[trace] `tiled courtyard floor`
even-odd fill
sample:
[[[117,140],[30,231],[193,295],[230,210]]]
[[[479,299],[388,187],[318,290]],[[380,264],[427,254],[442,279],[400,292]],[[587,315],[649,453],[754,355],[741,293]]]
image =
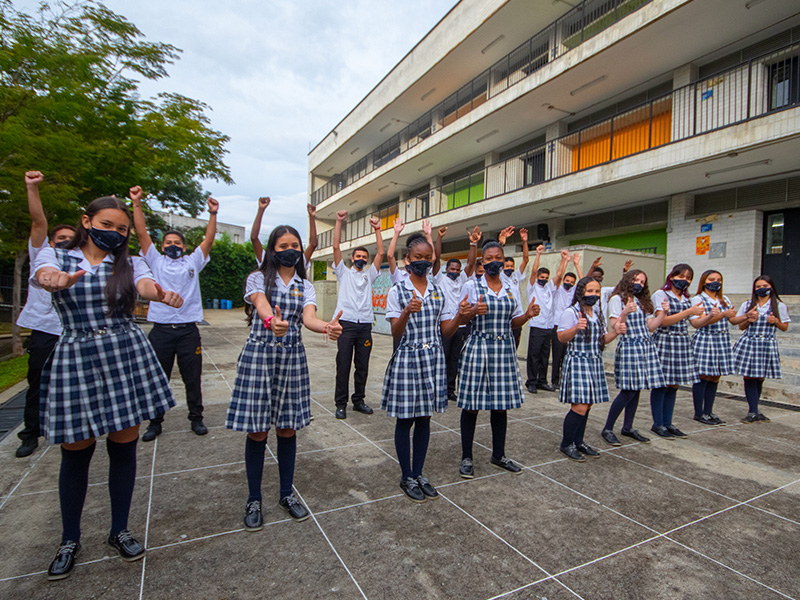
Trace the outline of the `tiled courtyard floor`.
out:
[[[746,404],[722,397],[716,411],[729,425],[708,429],[691,420],[691,395],[679,393],[676,423],[690,439],[610,447],[598,436],[609,405],[593,409],[586,440],[604,451],[600,459],[578,464],[569,462],[557,451],[564,409],[553,394],[526,395],[524,407],[510,413],[507,454],[526,467],[520,476],[501,472],[489,464],[491,438],[487,415],[480,415],[475,451],[476,479],[465,482],[457,473],[460,458],[459,411],[455,406],[435,417],[425,473],[441,492],[441,499],[415,505],[401,494],[393,446],[393,422],[378,410],[383,373],[391,350],[391,339],[375,335],[367,400],[377,411],[371,417],[350,411],[344,422],[332,415],[335,343],[304,331],[311,372],[314,422],[299,434],[295,488],[314,516],[303,523],[292,523],[277,506],[278,476],[272,435],[264,473],[265,529],[258,533],[244,532],[241,521],[247,490],[243,460],[244,436],[222,427],[237,359],[247,333],[238,311],[208,311],[209,326],[202,327],[207,437],[196,437],[189,429],[177,368],[173,378],[179,405],[168,414],[163,434],[152,444],[139,443],[139,467],[130,527],[149,547],[144,561],[124,564],[104,543],[110,517],[107,487],[107,458],[102,443],[95,454],[83,519],[82,554],[70,579],[49,583],[44,574],[61,537],[57,486],[60,451],[44,443],[30,459],[14,459],[17,438],[9,435],[0,446],[0,598],[90,598],[137,599],[225,598],[522,599],[800,598],[800,413],[765,407],[771,424],[742,425]],[[649,406],[645,395],[636,423],[644,434],[649,427]]]

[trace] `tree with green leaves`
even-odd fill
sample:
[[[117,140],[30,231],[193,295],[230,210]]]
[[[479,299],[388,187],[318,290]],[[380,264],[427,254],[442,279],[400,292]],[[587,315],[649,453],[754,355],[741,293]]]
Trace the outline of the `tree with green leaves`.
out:
[[[9,0],[0,0],[0,215],[0,257],[16,257],[12,318],[15,322],[20,308],[20,278],[30,226],[23,175],[32,168],[47,174],[40,191],[49,223],[76,223],[83,207],[97,196],[115,194],[124,198],[132,185],[140,185],[164,206],[198,216],[207,198],[200,181],[206,179],[232,184],[230,170],[224,162],[228,137],[211,128],[204,103],[178,94],[161,94],[151,99],[140,98],[137,85],[141,79],[157,80],[167,76],[167,67],[179,58],[180,50],[167,43],[146,41],[142,32],[132,23],[95,0],[59,1],[41,5],[33,15],[17,10]]]

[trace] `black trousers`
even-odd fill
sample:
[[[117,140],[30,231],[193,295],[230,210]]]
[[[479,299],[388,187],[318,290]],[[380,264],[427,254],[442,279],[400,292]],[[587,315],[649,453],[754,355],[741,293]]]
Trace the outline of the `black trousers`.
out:
[[[190,422],[202,420],[203,410],[201,384],[202,362],[202,352],[201,337],[196,323],[170,325],[155,323],[149,335],[149,340],[155,351],[158,360],[168,379],[170,379],[176,356],[179,370],[185,387]],[[152,423],[162,423],[165,417],[161,415],[151,420]]]
[[[463,327],[459,327],[454,335],[449,338],[442,335],[442,344],[446,362],[448,399],[456,399],[455,389],[460,357],[464,343],[470,332],[470,325]]]
[[[560,386],[561,368],[568,344],[561,343],[557,337],[557,328],[554,327],[552,337],[552,356],[553,360],[552,371],[552,386]]]
[[[350,370],[352,362],[355,366],[354,377],[354,390],[351,401],[356,405],[364,402],[365,396],[365,388],[368,376],[369,361],[372,345],[372,323],[357,323],[345,321],[340,321],[342,328],[342,333],[337,341],[335,399],[336,408],[345,408],[348,402]]]
[[[42,371],[51,358],[53,350],[58,340],[59,336],[36,330],[32,330],[27,342],[27,350],[29,357],[27,378],[28,386],[24,411],[24,428],[17,434],[22,441],[35,440],[40,436],[39,417],[41,377]]]
[[[530,327],[529,332],[528,349],[526,362],[527,374],[526,387],[547,384],[547,373],[553,330],[535,327]]]
[[[515,347],[518,351],[519,347],[521,338],[522,327],[518,328],[512,329],[513,336],[514,336],[515,343]]]

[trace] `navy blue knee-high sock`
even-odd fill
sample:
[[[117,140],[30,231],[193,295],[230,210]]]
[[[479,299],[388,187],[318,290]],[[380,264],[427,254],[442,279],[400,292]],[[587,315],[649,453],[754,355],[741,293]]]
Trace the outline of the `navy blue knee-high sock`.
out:
[[[633,428],[633,423],[639,402],[640,391],[632,391],[633,396],[632,398],[625,407],[625,412],[622,430],[628,431]]]
[[[758,413],[759,394],[758,385],[758,380],[752,379],[744,379],[744,388],[745,394],[748,404],[748,412],[756,414]]]
[[[582,415],[582,419],[579,425],[576,433],[575,440],[576,445],[580,445],[584,443],[584,438],[585,430],[587,425],[589,412],[588,414],[588,410],[586,414]]]
[[[613,430],[615,423],[619,416],[637,392],[629,390],[621,390],[611,404],[604,429]]]
[[[279,467],[280,493],[280,500],[292,494],[292,489],[296,457],[296,433],[289,437],[277,436],[277,456]]]
[[[412,476],[410,434],[411,428],[414,422],[413,418],[403,419],[398,418],[396,422],[394,439],[396,452],[403,479],[406,479]]]
[[[109,458],[109,475],[108,486],[111,504],[112,520],[110,536],[115,536],[121,531],[128,528],[128,519],[136,476],[136,454],[138,438],[126,443],[116,443],[107,438],[107,451]]]
[[[704,412],[704,407],[707,387],[711,382],[702,379],[692,386],[692,392],[694,408],[694,417],[699,418],[705,414],[709,414],[708,412]]]
[[[470,412],[466,410],[462,410],[460,420],[460,424],[462,448],[462,459],[467,458],[472,458],[472,449],[478,414],[477,412]]]
[[[430,437],[430,418],[424,417],[414,419],[415,424],[413,434],[413,459],[411,477],[416,478],[421,476],[425,461]]]
[[[667,387],[653,389],[651,390],[650,399],[651,409],[653,420],[653,427],[659,427],[665,425],[663,420],[664,398],[667,389]]]
[[[90,463],[97,443],[92,443],[92,445],[82,450],[68,450],[61,446],[62,458],[59,479],[59,495],[63,528],[62,543],[68,541],[79,541],[81,533],[80,524],[81,516],[88,486],[88,475]]]
[[[717,382],[708,381],[706,386],[704,398],[704,403],[703,414],[709,415],[713,413],[713,407],[718,386]]]
[[[492,454],[494,458],[499,459],[505,457],[505,447],[507,432],[507,411],[495,410],[490,410],[490,421],[492,433]]]
[[[255,441],[247,435],[245,450],[245,464],[249,491],[248,502],[262,500],[261,488],[263,473],[263,469],[266,447],[266,438],[262,441]]]
[[[669,387],[666,390],[664,397],[663,412],[663,422],[665,426],[672,426],[672,421],[677,392],[677,388]]]
[[[561,447],[564,448],[576,442],[576,438],[578,430],[583,421],[583,416],[572,410],[570,410],[565,417],[563,427],[563,434]]]

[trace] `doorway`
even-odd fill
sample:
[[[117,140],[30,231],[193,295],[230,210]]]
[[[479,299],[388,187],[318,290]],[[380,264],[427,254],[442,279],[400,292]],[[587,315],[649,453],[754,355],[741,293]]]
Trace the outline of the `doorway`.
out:
[[[775,282],[776,287],[780,295],[800,295],[800,209],[789,209],[764,213],[764,223],[762,273],[771,276]]]

